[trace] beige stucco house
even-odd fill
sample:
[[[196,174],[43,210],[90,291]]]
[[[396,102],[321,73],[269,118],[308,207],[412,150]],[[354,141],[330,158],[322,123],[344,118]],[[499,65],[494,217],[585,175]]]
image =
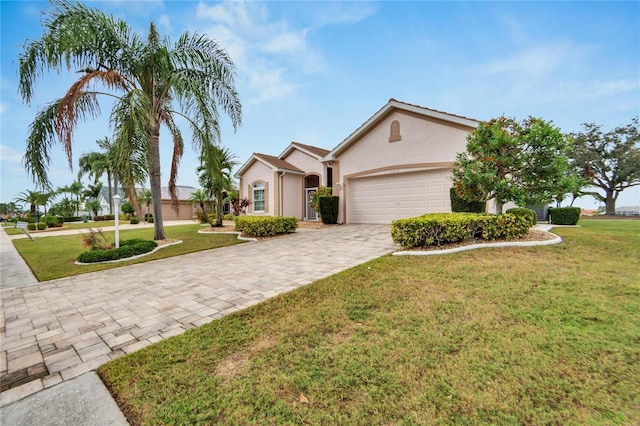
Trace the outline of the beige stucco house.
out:
[[[465,151],[467,134],[475,129],[478,124],[476,120],[390,99],[385,105],[331,151],[320,148],[293,142],[277,157],[264,154],[254,153],[237,172],[241,196],[252,200],[248,215],[273,215],[294,216],[301,220],[317,220],[317,215],[310,209],[310,196],[319,185],[332,187],[333,194],[340,197],[339,223],[389,223],[395,219],[413,217],[432,212],[449,212],[452,165],[457,153]]]

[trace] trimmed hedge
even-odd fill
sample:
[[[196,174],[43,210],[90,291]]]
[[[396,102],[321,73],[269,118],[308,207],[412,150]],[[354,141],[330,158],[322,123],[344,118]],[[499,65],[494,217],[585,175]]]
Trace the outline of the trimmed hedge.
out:
[[[96,250],[85,252],[78,256],[77,261],[83,263],[92,263],[116,260],[130,257],[141,254],[147,253],[152,251],[157,247],[157,243],[154,241],[139,239],[124,240],[118,249],[100,250]]]
[[[240,231],[249,236],[256,237],[272,236],[282,234],[286,234],[295,232],[297,227],[297,219],[294,217],[268,216],[263,216],[259,217],[255,216],[237,216],[235,219],[235,226],[236,230]]]
[[[35,231],[37,227],[36,224],[37,223],[28,223],[27,226],[27,230],[30,231]]]
[[[420,247],[453,243],[472,238],[481,238],[487,240],[494,240],[499,238],[512,239],[521,237],[527,234],[530,227],[529,219],[511,214],[493,215],[474,213],[437,213],[435,214],[428,214],[415,218],[403,219],[392,221],[392,238],[395,243],[405,248]]]
[[[45,223],[39,222],[41,223],[37,223],[37,229],[40,230],[45,230],[47,228],[47,224]]]
[[[130,222],[130,224],[139,224],[139,220],[138,218],[134,216],[135,217],[131,217]]]
[[[70,216],[68,217],[63,217],[63,222],[79,222],[83,221],[83,218],[78,216]]]
[[[460,197],[453,186],[450,190],[450,194],[451,208],[452,212],[461,212],[482,213],[486,213],[486,203],[481,201],[468,201]]]
[[[320,216],[323,224],[337,224],[338,215],[339,197],[337,196],[319,196],[319,206]]]
[[[506,211],[506,213],[508,213],[527,218],[529,221],[531,226],[535,226],[537,223],[537,215],[535,211],[531,209],[525,208],[511,208]]]
[[[230,213],[228,213],[223,216],[223,220],[228,221],[234,220],[234,215]]]
[[[581,211],[580,207],[563,207],[559,208],[550,208],[549,211],[551,219],[551,224],[562,225],[576,225],[580,218]]]

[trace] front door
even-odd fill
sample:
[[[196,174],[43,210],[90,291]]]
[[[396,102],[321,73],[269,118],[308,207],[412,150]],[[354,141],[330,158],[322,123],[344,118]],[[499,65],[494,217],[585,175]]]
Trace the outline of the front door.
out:
[[[312,198],[313,194],[317,191],[317,188],[305,188],[305,220],[316,221],[318,220],[317,212],[314,211],[311,206]]]

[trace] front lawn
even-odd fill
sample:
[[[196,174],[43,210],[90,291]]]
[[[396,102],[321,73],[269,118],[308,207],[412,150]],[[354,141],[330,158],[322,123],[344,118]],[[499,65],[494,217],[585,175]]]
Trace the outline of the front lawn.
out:
[[[382,257],[118,359],[98,369],[100,374],[132,424],[593,424],[640,424],[640,221],[584,221],[581,228],[558,228],[553,230],[566,240],[561,245],[524,248],[499,248],[430,257]]]
[[[90,265],[76,265],[75,261],[80,254],[89,250],[82,245],[82,234],[73,235],[44,237],[35,238],[33,242],[26,238],[13,240],[14,245],[25,260],[39,281],[43,281],[90,272],[102,270],[169,257],[236,244],[242,242],[237,239],[237,235],[213,233],[201,234],[196,232],[203,227],[197,224],[165,227],[165,234],[167,239],[175,239],[184,241],[182,243],[163,248],[152,254],[136,259],[114,263],[105,263]],[[120,230],[120,240],[139,238],[153,240],[154,231],[153,227],[141,229]],[[104,231],[105,235],[113,242],[115,238],[115,231]]]

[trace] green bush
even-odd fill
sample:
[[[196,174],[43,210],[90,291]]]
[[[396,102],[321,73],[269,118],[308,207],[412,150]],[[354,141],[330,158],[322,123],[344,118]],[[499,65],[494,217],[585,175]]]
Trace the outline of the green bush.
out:
[[[297,219],[293,217],[267,216],[260,217],[252,216],[237,216],[235,219],[235,226],[236,230],[241,231],[246,235],[254,237],[274,236],[275,235],[291,233],[295,232],[297,225]]]
[[[531,209],[525,208],[511,208],[506,211],[506,213],[507,213],[522,217],[524,217],[528,219],[531,226],[535,226],[537,223],[537,215],[535,211]]]
[[[121,207],[121,211],[125,214],[127,214],[132,215],[135,211],[131,203],[127,201],[128,202],[123,203]]]
[[[339,196],[319,196],[319,209],[321,219],[324,224],[336,224],[338,217]]]
[[[559,208],[550,208],[549,211],[551,219],[551,224],[562,225],[576,225],[580,218],[581,209],[578,207],[563,207]]]
[[[227,221],[231,221],[234,220],[234,215],[230,213],[223,215],[223,220]]]
[[[36,229],[36,224],[34,223],[28,223],[27,226],[27,230],[31,231],[35,231]]]
[[[69,216],[67,217],[63,217],[63,222],[80,222],[83,220],[82,217],[76,216]]]
[[[47,228],[47,224],[41,222],[37,224],[37,229],[40,230],[45,230]]]
[[[454,187],[450,188],[450,194],[451,208],[452,212],[461,212],[482,213],[486,213],[486,203],[482,201],[468,201],[460,197]]]
[[[118,216],[120,221],[128,221],[130,220],[132,216],[130,214],[126,213],[127,214],[119,214],[119,216]]]
[[[149,213],[146,213],[144,216],[145,221],[149,222],[150,220],[152,224],[153,222],[153,214]]]
[[[510,214],[496,215],[491,215],[475,213],[438,213],[434,214],[428,214],[415,218],[397,220],[392,222],[392,236],[394,243],[406,248],[439,245],[458,242],[470,238],[479,238],[490,240],[501,238],[513,239],[526,235],[530,227],[528,219]]]
[[[85,263],[91,263],[122,259],[150,252],[154,250],[158,244],[154,241],[140,239],[124,240],[118,249],[100,250],[94,250],[83,253],[77,258],[78,262]]]
[[[138,218],[134,216],[135,217],[131,217],[130,222],[130,224],[139,224],[139,220]]]
[[[108,214],[103,217],[106,219],[103,219],[109,221],[111,220],[115,220],[115,215],[111,214]]]

